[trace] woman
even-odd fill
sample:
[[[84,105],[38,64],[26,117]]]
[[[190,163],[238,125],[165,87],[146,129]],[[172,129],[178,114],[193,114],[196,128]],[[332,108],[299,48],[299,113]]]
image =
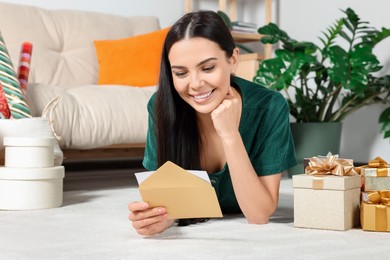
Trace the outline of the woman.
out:
[[[186,169],[199,169],[207,171],[217,194],[221,208],[224,213],[242,212],[249,223],[260,224],[266,223],[277,207],[281,173],[296,164],[293,142],[290,133],[288,105],[281,94],[240,78],[233,76],[239,61],[239,52],[228,29],[221,18],[213,11],[199,11],[186,14],[173,25],[167,35],[163,48],[158,91],[148,103],[149,119],[149,128],[143,166],[149,170],[155,170],[169,160]],[[173,224],[174,220],[168,218],[165,207],[150,208],[146,202],[131,202],[129,206],[129,218],[138,233],[144,235],[152,235],[162,232]]]

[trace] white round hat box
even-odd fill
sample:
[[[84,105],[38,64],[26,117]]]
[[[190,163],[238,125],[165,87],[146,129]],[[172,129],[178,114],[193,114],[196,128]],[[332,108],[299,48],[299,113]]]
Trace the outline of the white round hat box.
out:
[[[5,166],[8,167],[24,168],[47,167],[52,167],[54,164],[54,149],[55,139],[51,137],[4,137],[3,142],[5,149]]]
[[[0,167],[0,210],[24,210],[43,209],[59,207],[63,204],[63,190],[64,166],[55,166],[57,167],[41,168],[16,168]]]

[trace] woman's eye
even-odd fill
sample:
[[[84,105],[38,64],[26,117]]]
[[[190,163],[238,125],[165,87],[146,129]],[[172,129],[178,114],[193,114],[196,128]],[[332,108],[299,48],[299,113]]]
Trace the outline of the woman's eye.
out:
[[[186,76],[187,72],[174,72],[174,74],[175,76],[181,78],[179,77],[183,77]]]
[[[206,72],[211,72],[215,67],[216,66],[209,66],[202,69]]]

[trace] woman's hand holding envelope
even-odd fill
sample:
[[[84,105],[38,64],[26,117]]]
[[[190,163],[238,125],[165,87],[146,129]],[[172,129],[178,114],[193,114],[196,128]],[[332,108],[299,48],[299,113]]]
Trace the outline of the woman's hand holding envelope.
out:
[[[130,212],[128,217],[132,224],[132,225],[139,235],[150,236],[155,235],[162,232],[171,226],[172,226],[175,220],[169,219],[165,207],[159,207],[151,208],[148,203],[144,202],[133,202],[128,204],[128,208]]]

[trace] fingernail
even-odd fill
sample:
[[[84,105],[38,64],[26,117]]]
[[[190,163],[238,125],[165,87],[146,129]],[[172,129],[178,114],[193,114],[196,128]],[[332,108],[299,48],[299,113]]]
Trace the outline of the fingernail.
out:
[[[147,208],[148,206],[148,204],[147,203],[143,203],[142,206],[143,208]]]
[[[161,213],[165,213],[165,209],[163,208],[158,208],[158,212]]]

